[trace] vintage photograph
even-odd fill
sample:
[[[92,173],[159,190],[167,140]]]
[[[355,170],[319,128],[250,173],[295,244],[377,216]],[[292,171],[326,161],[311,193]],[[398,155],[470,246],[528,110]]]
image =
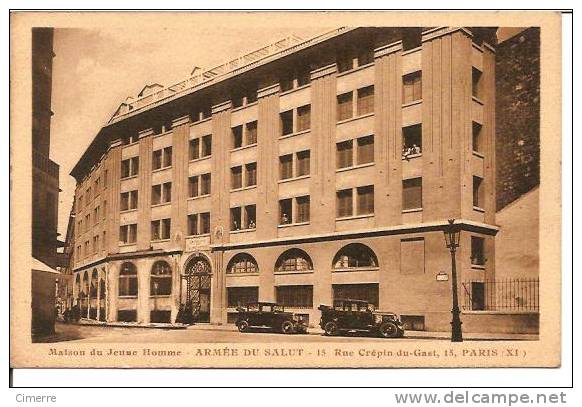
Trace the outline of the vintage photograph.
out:
[[[32,166],[30,321],[18,321],[48,365],[73,363],[58,356],[86,357],[86,364],[115,364],[108,344],[135,344],[137,367],[145,356],[175,357],[171,364],[191,363],[203,345],[261,345],[262,365],[272,366],[268,356],[294,355],[297,368],[320,355],[310,345],[358,349],[371,345],[388,353],[374,362],[386,366],[399,349],[421,349],[412,364],[448,365],[440,346],[511,343],[515,346],[540,346],[541,322],[559,310],[559,291],[549,291],[540,277],[540,129],[542,24],[475,23],[476,18],[454,25],[415,23],[415,18],[385,25],[362,17],[348,25],[307,12],[302,26],[300,13],[276,14],[274,23],[243,13],[208,13],[202,25],[199,13],[178,13],[176,26],[167,13],[137,13],[124,29],[115,24],[80,24],[73,15],[62,24],[43,24],[42,12],[18,41],[29,41],[31,82]],[[542,293],[554,298],[553,309],[543,309]],[[490,348],[492,358],[502,358],[504,348]],[[560,276],[559,264],[542,272]],[[177,350],[190,343],[190,354]],[[283,343],[290,346],[284,349],[268,347]],[[456,348],[462,357],[470,348]],[[559,343],[550,350],[559,356]]]

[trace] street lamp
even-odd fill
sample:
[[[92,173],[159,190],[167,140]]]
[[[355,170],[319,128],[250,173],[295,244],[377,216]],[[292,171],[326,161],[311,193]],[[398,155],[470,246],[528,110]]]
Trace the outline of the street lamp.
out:
[[[452,330],[451,337],[451,342],[461,342],[463,341],[459,307],[458,302],[457,282],[456,263],[455,252],[456,254],[456,248],[459,247],[460,235],[460,224],[454,224],[455,219],[449,219],[444,231],[446,246],[450,251],[451,257],[452,279],[452,319],[451,326]]]

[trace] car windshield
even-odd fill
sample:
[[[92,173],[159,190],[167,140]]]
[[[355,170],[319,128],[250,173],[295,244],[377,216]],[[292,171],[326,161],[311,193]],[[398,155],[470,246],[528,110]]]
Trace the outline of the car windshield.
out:
[[[281,305],[274,305],[273,307],[273,311],[278,312],[282,312],[284,311],[284,307]]]
[[[261,311],[264,312],[272,312],[272,307],[273,309],[272,305],[268,304],[263,304],[261,308]]]

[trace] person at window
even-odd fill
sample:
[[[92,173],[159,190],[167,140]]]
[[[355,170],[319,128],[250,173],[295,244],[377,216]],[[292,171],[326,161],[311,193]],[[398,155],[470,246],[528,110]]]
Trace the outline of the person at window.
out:
[[[290,223],[288,215],[285,213],[282,214],[281,222],[282,224],[286,224]]]
[[[256,224],[255,224],[254,220],[250,220],[249,223],[248,228],[250,229],[254,229],[256,228]]]
[[[233,230],[239,230],[238,222],[235,219],[233,222]]]
[[[412,154],[420,154],[421,152],[421,151],[420,147],[415,144],[414,143],[411,149],[412,149]]]

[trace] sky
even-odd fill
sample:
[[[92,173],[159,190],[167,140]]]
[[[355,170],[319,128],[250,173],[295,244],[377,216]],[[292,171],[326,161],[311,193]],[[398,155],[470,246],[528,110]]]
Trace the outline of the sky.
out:
[[[334,28],[340,24],[326,24],[325,16],[304,16],[296,13],[292,16],[286,15],[284,22],[279,18],[246,18],[244,26],[240,22],[240,16],[223,16],[207,21],[200,18],[165,19],[166,24],[160,23],[160,19],[140,19],[138,24],[128,17],[123,24],[96,28],[55,28],[54,44],[52,110],[54,114],[51,124],[51,159],[60,165],[59,233],[64,240],[75,188],[75,180],[68,174],[102,126],[108,121],[119,105],[128,96],[135,96],[148,83],[172,84],[187,78],[194,66],[210,68],[292,34],[297,35],[305,39]],[[511,36],[519,29],[511,29]]]

